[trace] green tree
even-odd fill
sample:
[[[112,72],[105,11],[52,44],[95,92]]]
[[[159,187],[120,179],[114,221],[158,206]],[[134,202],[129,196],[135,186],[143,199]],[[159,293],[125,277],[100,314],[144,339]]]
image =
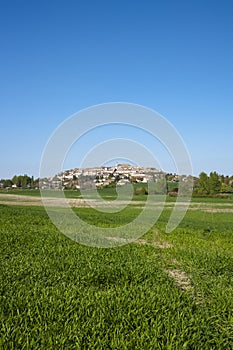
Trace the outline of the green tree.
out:
[[[32,185],[34,181],[33,176],[32,178],[25,174],[26,175],[18,175],[20,176],[15,175],[12,179],[13,180],[11,180],[13,184],[17,185],[17,187],[27,188],[32,186]]]
[[[166,194],[167,192],[167,183],[165,178],[160,178],[162,179],[158,179],[155,184],[155,192],[159,194]]]
[[[221,190],[221,182],[219,178],[219,174],[216,173],[218,172],[211,172],[209,178],[209,185],[210,193],[213,194],[219,193]]]
[[[4,188],[9,187],[13,186],[12,185],[12,181],[10,179],[6,179],[4,182]]]
[[[209,178],[208,176],[205,172],[201,172],[199,176],[199,179],[197,181],[197,192],[201,194],[209,194],[210,192]]]
[[[228,185],[229,185],[230,179],[228,175],[227,175],[224,180],[224,183]]]
[[[233,191],[233,189],[229,184],[223,183],[221,185],[221,193],[232,193]]]
[[[13,184],[18,186],[18,176],[16,175],[14,175],[11,181],[12,181]]]

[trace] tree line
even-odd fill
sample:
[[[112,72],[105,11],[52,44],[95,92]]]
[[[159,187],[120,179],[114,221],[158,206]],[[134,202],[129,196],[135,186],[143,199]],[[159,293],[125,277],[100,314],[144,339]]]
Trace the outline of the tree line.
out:
[[[194,195],[209,196],[218,194],[223,193],[233,193],[233,176],[228,176],[220,175],[215,171],[208,174],[202,171],[198,177],[194,177],[194,184],[193,193]],[[29,176],[25,174],[26,175],[16,175],[11,179],[0,179],[0,188],[20,188],[24,189],[35,188],[39,188],[39,178],[35,179],[33,176]],[[176,176],[172,174],[166,174],[166,181],[158,180],[156,189],[158,193],[174,192],[178,192],[178,181]],[[56,178],[54,176],[53,180]]]
[[[24,189],[31,188],[38,188],[39,186],[39,179],[34,179],[34,177],[32,175],[31,177],[25,174],[26,175],[18,175],[20,176],[14,175],[12,179],[1,179],[0,182],[0,186],[3,188],[13,188],[15,187]]]
[[[215,172],[211,172],[208,176],[205,172],[201,172],[198,178],[195,179],[194,188],[194,194],[207,195],[214,195],[220,193],[233,193],[233,176],[229,176],[219,175],[215,170]]]

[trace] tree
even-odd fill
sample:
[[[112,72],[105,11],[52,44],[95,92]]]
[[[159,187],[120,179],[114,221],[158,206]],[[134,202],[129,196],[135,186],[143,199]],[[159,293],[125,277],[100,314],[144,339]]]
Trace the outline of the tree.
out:
[[[201,172],[199,176],[199,179],[197,181],[197,189],[198,193],[203,194],[209,194],[210,192],[209,178],[207,174],[205,172]]]
[[[32,178],[25,174],[26,175],[22,175],[16,176],[18,175],[13,176],[12,180],[11,180],[13,184],[17,185],[17,187],[27,188],[32,186],[34,181],[33,175]]]
[[[229,184],[223,183],[221,185],[221,193],[232,193],[233,191],[233,189]]]
[[[224,180],[224,183],[228,185],[229,185],[230,179],[228,175],[227,175]]]
[[[160,178],[162,179],[158,179],[155,184],[155,192],[159,194],[166,194],[167,192],[167,186],[166,179],[164,178]]]
[[[221,190],[221,182],[219,178],[219,174],[218,176],[217,172],[211,172],[209,178],[209,185],[210,193],[213,194],[219,193]]]
[[[12,181],[13,184],[18,186],[18,176],[16,175],[14,175],[11,181]]]
[[[11,187],[12,185],[12,181],[10,179],[6,179],[5,181],[4,179],[4,188]]]
[[[147,189],[144,187],[139,187],[135,189],[134,194],[137,195],[148,195],[148,189]]]

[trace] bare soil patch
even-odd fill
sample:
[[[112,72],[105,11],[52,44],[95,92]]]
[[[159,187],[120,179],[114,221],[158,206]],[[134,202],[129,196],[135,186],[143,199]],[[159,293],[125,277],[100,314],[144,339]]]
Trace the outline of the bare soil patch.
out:
[[[233,213],[233,208],[213,208],[211,209],[207,209],[203,210],[204,212],[213,213]]]
[[[193,290],[193,287],[190,279],[185,272],[178,269],[168,269],[164,271],[167,272],[169,277],[173,279],[177,287],[183,290],[189,290],[187,291]]]
[[[170,243],[166,241],[156,241],[150,242],[146,240],[142,239],[138,239],[140,240],[135,241],[135,243],[142,244],[152,245],[153,246],[157,248],[164,249],[173,247],[174,246]]]

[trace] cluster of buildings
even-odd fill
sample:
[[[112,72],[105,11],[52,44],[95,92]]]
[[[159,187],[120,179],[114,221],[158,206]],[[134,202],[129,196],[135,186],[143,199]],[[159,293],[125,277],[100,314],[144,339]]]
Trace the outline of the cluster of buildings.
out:
[[[116,183],[119,185],[123,185],[129,183],[147,183],[150,181],[155,181],[160,178],[164,178],[165,174],[162,170],[150,167],[145,167],[135,166],[127,164],[118,164],[115,166],[104,166],[92,168],[77,168],[65,171],[51,178],[47,179],[42,179],[40,186],[45,189],[48,188],[53,189],[80,188],[91,188],[102,187],[110,185]]]

